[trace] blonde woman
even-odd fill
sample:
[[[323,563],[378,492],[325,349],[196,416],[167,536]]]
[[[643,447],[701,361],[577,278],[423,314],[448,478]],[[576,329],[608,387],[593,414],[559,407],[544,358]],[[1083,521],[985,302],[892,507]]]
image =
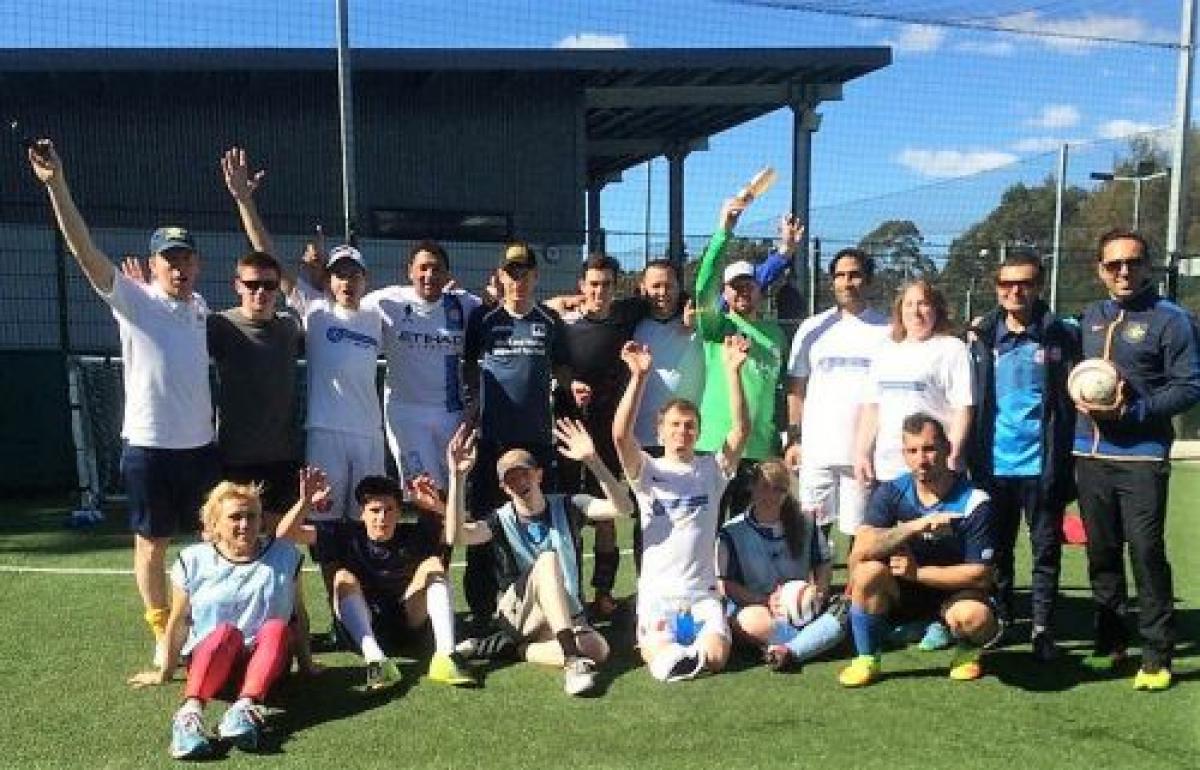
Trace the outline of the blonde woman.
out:
[[[170,754],[180,760],[214,755],[219,745],[205,730],[201,716],[206,703],[223,690],[237,671],[242,671],[237,698],[225,713],[217,729],[217,737],[247,751],[258,748],[262,738],[262,717],[258,709],[274,683],[290,663],[288,624],[298,603],[302,601],[299,577],[303,556],[290,541],[260,539],[262,511],[260,486],[223,481],[211,490],[201,510],[205,541],[184,548],[170,571],[172,598],[167,627],[167,651],[161,669],[142,672],[129,679],[134,688],[171,682],[176,666],[187,660],[185,699],[173,718]],[[299,507],[322,501],[328,490],[322,473],[311,468],[301,472]]]
[[[782,460],[766,460],[755,466],[750,487],[751,507],[722,526],[717,543],[718,587],[729,604],[729,612],[738,638],[761,649],[768,665],[779,672],[834,648],[845,636],[840,602],[823,613],[831,582],[831,554],[824,536],[811,517],[803,513],[791,490],[792,474]]]

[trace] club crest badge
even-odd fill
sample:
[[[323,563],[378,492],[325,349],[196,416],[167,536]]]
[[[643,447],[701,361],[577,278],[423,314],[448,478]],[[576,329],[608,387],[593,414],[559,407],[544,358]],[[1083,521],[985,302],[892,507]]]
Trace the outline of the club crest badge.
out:
[[[1122,338],[1127,342],[1131,344],[1137,344],[1143,341],[1146,337],[1148,330],[1148,325],[1143,322],[1132,321],[1125,324],[1122,330]]]

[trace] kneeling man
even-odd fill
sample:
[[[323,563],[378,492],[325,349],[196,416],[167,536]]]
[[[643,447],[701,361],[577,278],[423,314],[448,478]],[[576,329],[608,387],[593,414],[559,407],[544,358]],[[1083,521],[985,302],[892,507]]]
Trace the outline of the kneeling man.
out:
[[[931,415],[917,412],[903,421],[903,455],[910,472],[880,485],[870,499],[863,524],[858,527],[850,560],[852,601],[850,625],[858,657],[838,675],[842,685],[853,688],[874,682],[880,675],[880,649],[892,621],[912,619],[941,619],[959,644],[949,674],[954,680],[974,680],[983,675],[979,657],[983,647],[997,639],[1002,631],[993,610],[993,511],[990,499],[947,465],[950,445],[943,426]]]

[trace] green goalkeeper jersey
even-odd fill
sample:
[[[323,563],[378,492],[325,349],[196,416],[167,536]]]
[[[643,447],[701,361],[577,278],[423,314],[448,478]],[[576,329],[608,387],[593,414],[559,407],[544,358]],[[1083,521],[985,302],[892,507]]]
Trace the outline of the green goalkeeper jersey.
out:
[[[709,241],[698,270],[696,282],[696,297],[698,328],[703,341],[706,369],[705,388],[700,406],[701,430],[697,448],[703,451],[714,452],[720,449],[730,429],[732,421],[726,376],[722,358],[724,336],[740,334],[751,342],[748,358],[741,371],[741,379],[752,427],[744,455],[746,459],[760,460],[779,455],[779,437],[775,422],[776,391],[781,370],[786,339],[782,329],[774,320],[746,318],[731,311],[722,312],[718,303],[722,284],[721,271],[724,251],[731,234],[719,229]]]

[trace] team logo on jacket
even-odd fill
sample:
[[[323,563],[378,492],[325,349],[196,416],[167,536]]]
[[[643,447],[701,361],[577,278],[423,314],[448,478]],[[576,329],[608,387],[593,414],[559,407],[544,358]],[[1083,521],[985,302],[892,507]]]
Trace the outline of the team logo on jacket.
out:
[[[545,338],[547,334],[547,329],[545,324],[539,323],[532,323],[530,327],[532,337],[537,338]]]
[[[1138,344],[1144,340],[1148,331],[1148,325],[1143,322],[1132,321],[1125,324],[1122,330],[1122,336],[1125,341],[1131,344]]]

